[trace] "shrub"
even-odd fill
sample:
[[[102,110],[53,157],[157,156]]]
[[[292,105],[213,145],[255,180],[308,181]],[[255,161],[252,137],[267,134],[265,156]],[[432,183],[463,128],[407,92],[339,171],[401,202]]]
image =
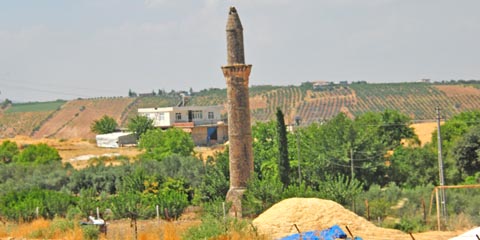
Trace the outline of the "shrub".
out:
[[[30,221],[36,218],[37,211],[36,210],[38,206],[38,217],[48,218],[52,219],[55,215],[64,215],[69,207],[75,204],[73,197],[67,194],[49,190],[31,189],[33,190],[26,190],[19,192],[12,191],[0,198],[0,214],[11,220],[18,221]]]
[[[257,215],[273,205],[275,203],[281,200],[282,190],[283,186],[278,178],[268,179],[259,179],[255,175],[249,182],[247,186],[247,190],[244,194],[244,197],[242,201],[242,211],[244,216],[253,215]]]
[[[88,240],[97,240],[100,234],[99,228],[97,226],[91,225],[84,225],[82,229],[83,235],[83,239]]]
[[[62,160],[56,149],[48,146],[48,145],[41,143],[36,145],[29,145],[22,151],[14,157],[14,161],[17,162],[25,163],[44,164]]]
[[[159,208],[163,210],[161,216],[165,219],[173,218],[174,219],[178,218],[183,212],[183,211],[188,205],[188,201],[186,193],[168,189],[167,190],[161,191],[157,198],[157,202],[159,206]],[[166,209],[167,213],[164,213]],[[166,215],[168,212],[168,216]]]

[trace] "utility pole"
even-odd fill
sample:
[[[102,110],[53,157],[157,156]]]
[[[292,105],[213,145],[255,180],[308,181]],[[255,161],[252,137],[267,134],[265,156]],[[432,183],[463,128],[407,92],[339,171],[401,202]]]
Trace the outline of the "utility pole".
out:
[[[440,113],[441,109],[437,106],[435,109],[437,114],[437,132],[438,152],[438,158],[439,174],[439,178],[440,186],[444,186],[445,185],[444,178],[444,169],[442,151],[442,142],[441,131],[440,122],[441,118]],[[446,200],[445,189],[441,188],[443,189],[440,189],[440,201],[442,208],[442,213],[446,221],[447,216],[446,205]]]

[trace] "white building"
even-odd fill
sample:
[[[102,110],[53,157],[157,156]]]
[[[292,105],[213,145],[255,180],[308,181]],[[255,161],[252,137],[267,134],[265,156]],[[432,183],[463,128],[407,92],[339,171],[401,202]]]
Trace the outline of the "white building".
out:
[[[115,132],[113,133],[96,135],[96,142],[98,147],[111,148],[118,148],[122,146],[128,145],[132,145],[136,144],[136,137],[133,133],[129,132]]]
[[[138,114],[152,119],[155,127],[159,127],[165,129],[172,127],[180,127],[185,131],[191,133],[194,141],[197,145],[206,145],[225,142],[228,138],[228,129],[224,119],[222,119],[221,112],[224,108],[223,106],[189,106],[185,107],[174,107],[152,108],[138,108]]]

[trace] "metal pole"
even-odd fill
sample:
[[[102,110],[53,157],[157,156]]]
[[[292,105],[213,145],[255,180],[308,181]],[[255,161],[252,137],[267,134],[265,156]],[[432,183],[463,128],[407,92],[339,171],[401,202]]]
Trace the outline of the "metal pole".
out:
[[[439,178],[440,186],[444,186],[445,185],[444,178],[444,169],[442,151],[442,144],[441,131],[440,122],[441,118],[440,113],[440,107],[436,107],[437,119],[437,132],[438,152],[438,158],[439,174]],[[446,200],[445,191],[442,187],[440,190],[440,202],[442,206],[442,213],[446,221],[447,216],[446,205]]]

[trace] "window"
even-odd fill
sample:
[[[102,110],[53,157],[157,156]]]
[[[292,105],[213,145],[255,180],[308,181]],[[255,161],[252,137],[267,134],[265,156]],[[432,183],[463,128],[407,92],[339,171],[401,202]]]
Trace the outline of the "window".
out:
[[[176,116],[176,120],[181,120],[182,118],[181,113],[176,113],[175,116]]]
[[[164,121],[165,119],[165,113],[159,113],[159,119],[160,121]]]
[[[195,119],[202,119],[203,117],[202,111],[192,111],[192,118]]]
[[[208,112],[208,119],[214,119],[214,113],[212,112]]]

